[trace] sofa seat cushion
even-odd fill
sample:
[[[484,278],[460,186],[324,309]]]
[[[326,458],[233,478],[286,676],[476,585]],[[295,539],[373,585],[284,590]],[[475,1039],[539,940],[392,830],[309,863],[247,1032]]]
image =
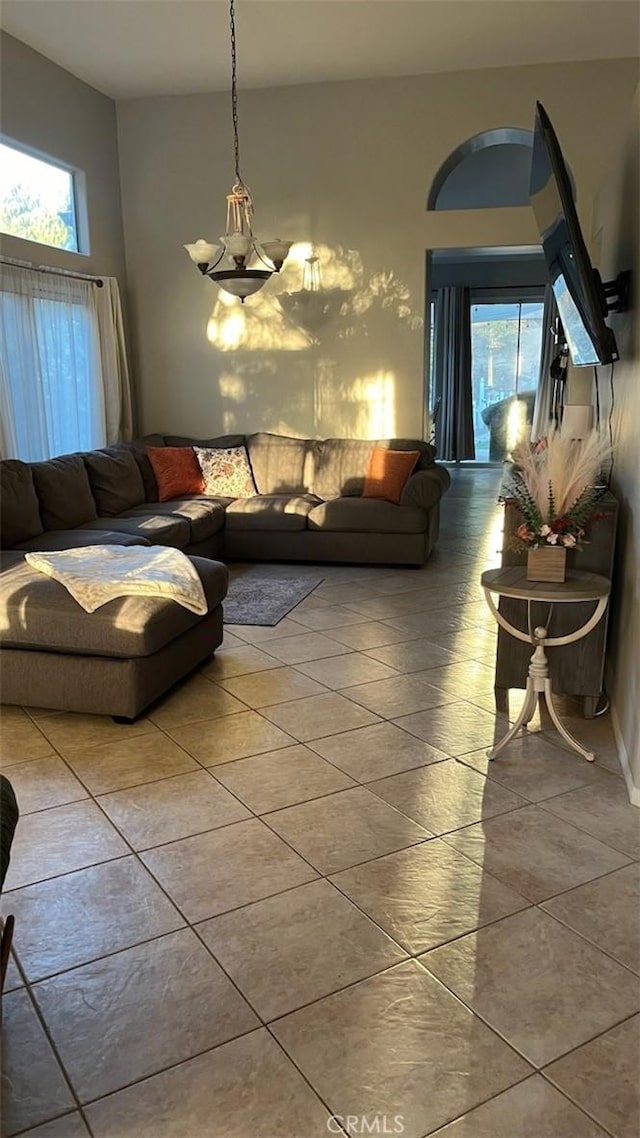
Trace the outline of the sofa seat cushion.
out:
[[[399,506],[383,500],[353,497],[343,497],[321,503],[310,511],[308,518],[308,528],[315,531],[320,530],[337,532],[399,534],[417,534],[425,532],[428,524],[428,515],[421,509],[411,506]]]
[[[202,497],[176,499],[162,503],[155,503],[151,506],[139,506],[124,513],[123,520],[146,516],[153,510],[154,515],[168,517],[175,516],[187,520],[190,528],[190,544],[203,541],[220,531],[225,525],[225,511],[223,502]]]
[[[226,525],[229,530],[239,530],[300,531],[307,528],[307,519],[311,511],[320,504],[320,500],[310,495],[263,495],[235,500],[226,509]]]
[[[113,518],[98,518],[79,527],[82,530],[110,530],[145,539],[152,544],[170,546],[179,549],[183,549],[190,544],[190,529],[188,519],[173,515],[163,515],[154,512],[152,505],[146,513],[135,517]]]
[[[122,658],[142,657],[153,654],[202,619],[175,602],[151,597],[125,597],[111,601],[91,614],[86,613],[61,584],[32,568],[23,559],[9,563],[0,576],[0,615],[3,623],[3,647]],[[217,562],[201,558],[192,558],[203,583],[209,611],[213,611],[226,596],[228,578],[226,567]]]
[[[48,532],[20,544],[16,549],[25,552],[51,552],[102,544],[109,544],[125,546],[147,545],[151,543],[140,535],[116,532],[108,529],[97,530],[91,526],[86,528],[78,528],[71,530],[57,530]],[[105,525],[112,519],[105,519]]]
[[[83,458],[98,513],[102,517],[116,516],[145,501],[145,490],[142,476],[139,466],[131,449],[117,446],[83,453]]]
[[[39,500],[42,523],[45,531],[56,529],[72,529],[97,517],[97,509],[82,456],[78,454],[70,454],[31,464],[31,468],[36,492]]]

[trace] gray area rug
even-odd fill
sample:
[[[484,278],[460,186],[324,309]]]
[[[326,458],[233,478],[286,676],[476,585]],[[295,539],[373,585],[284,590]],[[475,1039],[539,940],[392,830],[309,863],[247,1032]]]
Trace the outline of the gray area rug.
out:
[[[228,594],[223,603],[224,624],[275,626],[302,600],[324,580],[323,576],[298,567],[276,566],[251,566],[247,567],[230,568],[230,578]]]

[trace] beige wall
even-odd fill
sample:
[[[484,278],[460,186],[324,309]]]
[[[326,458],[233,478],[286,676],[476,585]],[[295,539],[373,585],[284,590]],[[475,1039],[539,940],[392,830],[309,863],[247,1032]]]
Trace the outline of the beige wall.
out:
[[[346,314],[322,327],[315,343],[285,317],[275,297],[278,290],[299,288],[300,268],[294,265],[242,309],[222,307],[216,286],[201,278],[180,246],[201,236],[214,241],[224,229],[224,198],[233,176],[228,94],[130,100],[117,104],[125,232],[141,415],[144,427],[198,433],[264,428],[302,434],[421,434],[423,415],[425,249],[439,246],[530,244],[537,237],[529,208],[426,215],[427,192],[441,163],[458,144],[482,130],[507,125],[531,128],[536,97],[546,103],[575,174],[583,220],[589,232],[592,199],[616,137],[616,125],[637,83],[637,60],[617,60],[564,66],[540,66],[240,92],[242,171],[256,198],[256,234],[317,242],[332,258],[324,283],[350,285]]]
[[[633,272],[633,301],[629,312],[611,316],[610,322],[616,333],[620,357],[613,376],[614,406],[612,418],[614,461],[612,488],[620,502],[620,523],[617,543],[608,656],[608,687],[632,800],[640,807],[640,303],[638,293],[640,278],[640,234],[638,204],[640,200],[639,153],[640,91],[638,87],[628,120],[628,131],[611,165],[596,202],[593,241],[594,256],[607,280],[628,268]],[[610,409],[609,368],[602,368],[600,388],[603,418],[607,419]]]
[[[115,108],[113,101],[14,38],[2,33],[0,40],[1,83],[0,90],[0,130],[4,135],[81,170],[85,173],[90,250],[87,256],[48,248],[29,241],[2,236],[2,253],[8,256],[84,273],[115,276],[124,284],[124,255]]]

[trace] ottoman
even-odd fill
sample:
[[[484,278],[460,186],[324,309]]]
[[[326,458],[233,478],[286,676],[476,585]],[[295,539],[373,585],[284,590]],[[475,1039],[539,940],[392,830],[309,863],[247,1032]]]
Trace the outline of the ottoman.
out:
[[[150,597],[124,597],[110,602],[91,614],[85,612],[60,584],[31,568],[18,551],[4,554],[0,579],[1,695],[3,703],[106,715],[131,720],[214,651],[223,637],[222,604],[229,582],[225,565],[200,557],[191,557],[201,579],[208,605],[208,613],[200,617],[174,602]]]

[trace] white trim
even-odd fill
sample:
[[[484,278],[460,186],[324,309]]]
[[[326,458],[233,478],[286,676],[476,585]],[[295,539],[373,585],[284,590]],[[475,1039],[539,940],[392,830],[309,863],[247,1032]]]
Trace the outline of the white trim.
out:
[[[636,786],[634,781],[628,754],[615,704],[612,697],[610,697],[610,704],[611,720],[618,752],[618,756],[625,781],[630,803],[636,807],[640,807],[640,787]],[[607,682],[607,690],[610,691],[612,686],[610,682],[612,675],[608,659],[606,664]]]

